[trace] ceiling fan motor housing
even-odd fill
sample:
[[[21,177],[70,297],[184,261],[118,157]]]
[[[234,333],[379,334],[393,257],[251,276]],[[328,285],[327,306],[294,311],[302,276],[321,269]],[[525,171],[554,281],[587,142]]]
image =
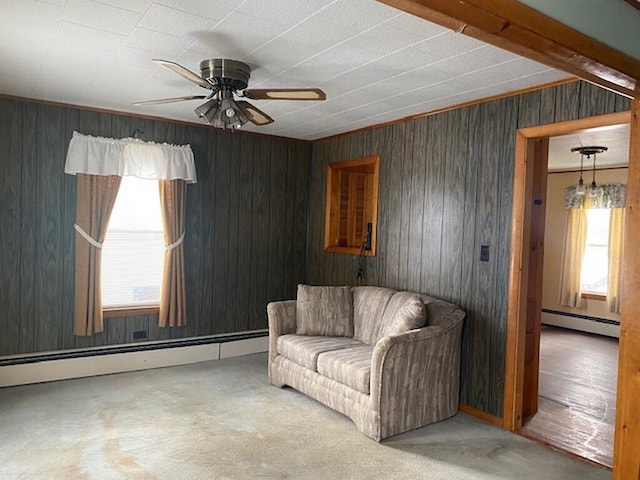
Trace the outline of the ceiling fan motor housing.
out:
[[[223,89],[242,90],[246,88],[250,77],[251,69],[247,64],[239,61],[227,59],[207,59],[200,63],[201,76],[213,85]]]

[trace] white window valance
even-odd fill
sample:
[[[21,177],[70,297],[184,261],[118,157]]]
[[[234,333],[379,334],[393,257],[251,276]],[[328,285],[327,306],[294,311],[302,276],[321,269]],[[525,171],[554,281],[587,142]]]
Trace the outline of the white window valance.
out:
[[[78,173],[98,175],[134,176],[145,179],[164,180],[182,179],[189,183],[196,183],[196,174],[193,153],[189,145],[180,145],[160,144],[133,138],[118,139],[102,137],[95,137],[74,132],[68,149],[65,167],[65,173],[74,175]]]

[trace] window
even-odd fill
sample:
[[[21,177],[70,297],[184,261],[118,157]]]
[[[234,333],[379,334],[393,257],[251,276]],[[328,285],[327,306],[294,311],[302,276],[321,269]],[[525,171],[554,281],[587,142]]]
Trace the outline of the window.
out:
[[[608,284],[608,248],[610,213],[610,209],[604,208],[593,208],[586,211],[586,239],[581,271],[581,291],[588,293],[593,293],[602,295],[606,295]]]
[[[110,220],[102,251],[102,295],[104,308],[114,308],[158,305],[160,301],[160,288],[162,281],[165,245],[160,204],[158,180],[146,180],[131,176],[126,176],[122,179]]]
[[[376,227],[377,215],[379,156],[368,157],[329,164],[327,174],[327,192],[325,208],[326,213],[325,222],[325,239],[324,243],[325,251],[358,255],[374,256],[376,249]]]
[[[186,233],[186,184],[197,182],[192,149],[187,145],[158,144],[131,138],[119,139],[87,136],[73,131],[65,164],[65,173],[77,176],[75,245],[74,336],[88,336],[104,331],[104,317],[133,315],[158,313],[158,327],[180,327],[186,325],[186,302],[184,272],[184,248],[182,243]],[[110,211],[110,224],[105,221]]]

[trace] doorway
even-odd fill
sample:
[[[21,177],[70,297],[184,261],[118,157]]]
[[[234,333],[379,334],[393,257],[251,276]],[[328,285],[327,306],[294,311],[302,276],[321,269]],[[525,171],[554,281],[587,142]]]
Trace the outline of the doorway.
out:
[[[630,119],[629,111],[613,114],[523,129],[517,131],[512,228],[511,262],[509,288],[503,427],[512,431],[521,432],[525,418],[530,417],[538,411],[538,399],[540,363],[539,351],[540,347],[542,299],[544,233],[545,225],[546,189],[549,138],[577,132],[629,123]]]
[[[600,185],[626,184],[629,146],[629,124],[622,124],[549,137],[545,207],[542,279],[542,311],[539,352],[537,408],[524,413],[522,434],[612,468],[619,328],[620,314],[610,312],[606,302],[608,271],[609,208],[591,208],[585,211],[588,222],[584,259],[581,263],[582,279],[580,306],[574,307],[560,304],[558,297],[561,282],[567,213],[565,202],[566,187],[575,186],[580,177],[588,187],[592,181]],[[573,151],[578,147],[593,146],[603,146],[602,151],[590,158]]]

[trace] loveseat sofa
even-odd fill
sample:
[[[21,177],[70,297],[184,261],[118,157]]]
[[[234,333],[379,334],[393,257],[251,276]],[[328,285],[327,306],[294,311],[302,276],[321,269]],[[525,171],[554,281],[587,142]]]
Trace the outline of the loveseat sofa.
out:
[[[296,300],[273,302],[267,306],[269,325],[269,381],[277,387],[290,386],[351,418],[359,430],[376,441],[453,416],[458,411],[461,331],[465,312],[455,305],[429,296],[372,286],[340,287],[299,285]]]

